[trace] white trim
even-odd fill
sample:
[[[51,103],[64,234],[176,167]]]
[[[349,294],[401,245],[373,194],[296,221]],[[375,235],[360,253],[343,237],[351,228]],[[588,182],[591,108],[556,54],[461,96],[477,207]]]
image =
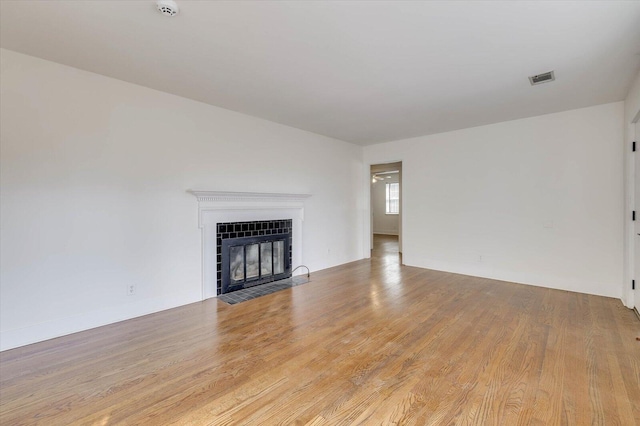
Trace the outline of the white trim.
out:
[[[197,298],[182,291],[177,291],[157,297],[137,300],[128,303],[124,303],[98,309],[90,309],[86,312],[29,325],[25,327],[7,330],[0,332],[0,351],[11,349],[79,332],[162,311],[197,302]]]
[[[216,286],[217,282],[216,241],[218,223],[248,221],[292,219],[292,268],[303,264],[302,247],[303,238],[304,200],[311,196],[310,194],[288,194],[187,190],[198,199],[198,225],[202,233],[202,300],[217,296]]]
[[[631,289],[631,280],[636,278],[636,286],[638,282],[637,276],[639,271],[635,271],[635,256],[638,255],[635,251],[635,225],[631,218],[631,213],[635,208],[635,179],[636,175],[634,154],[638,154],[631,151],[631,143],[638,140],[635,131],[636,124],[640,119],[640,108],[630,123],[625,123],[625,133],[623,147],[624,151],[623,168],[625,174],[624,191],[624,231],[623,278],[621,299],[624,305],[632,310],[640,301],[637,295],[639,291],[637,287],[635,291]]]
[[[636,233],[637,226],[633,221],[629,221],[629,211],[635,211],[639,200],[636,200],[636,185],[638,185],[637,178],[640,174],[640,170],[637,170],[637,162],[635,156],[639,155],[638,148],[640,136],[636,133],[640,122],[640,108],[634,117],[631,125],[632,133],[629,139],[629,143],[636,143],[636,151],[632,153],[626,145],[630,166],[630,181],[628,186],[630,209],[625,209],[625,219],[629,225],[628,242],[628,255],[629,263],[628,267],[629,279],[625,280],[628,289],[630,280],[636,280],[636,289],[628,290],[628,295],[626,303],[631,309],[635,309],[637,314],[637,309],[640,304],[638,287],[640,271],[636,270],[636,256],[640,255],[636,250]],[[636,211],[636,221],[640,220],[637,216],[640,212]],[[625,301],[623,290],[623,304]]]
[[[243,202],[252,201],[269,202],[292,201],[303,201],[311,196],[310,194],[275,193],[236,192],[220,191],[191,190],[187,190],[187,192],[195,196],[199,202],[208,201],[219,201],[223,202],[228,201],[234,201]]]

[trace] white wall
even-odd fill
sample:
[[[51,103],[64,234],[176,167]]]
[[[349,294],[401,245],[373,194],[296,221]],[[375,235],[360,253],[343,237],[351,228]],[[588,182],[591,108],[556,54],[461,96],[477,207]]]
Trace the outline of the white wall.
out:
[[[403,160],[403,260],[408,265],[621,298],[623,248],[623,196],[622,149],[624,104],[620,102],[610,104],[365,147],[365,165]]]
[[[626,306],[630,308],[634,306],[634,293],[630,284],[632,279],[636,280],[636,293],[639,294],[638,285],[640,281],[640,271],[633,271],[634,260],[634,256],[640,256],[640,253],[635,253],[634,238],[636,238],[633,224],[630,213],[634,208],[634,193],[635,185],[640,185],[636,178],[634,170],[634,156],[630,148],[631,144],[634,140],[640,145],[640,136],[635,134],[635,127],[633,123],[640,112],[640,71],[632,85],[625,101],[624,130],[625,131],[623,148],[624,156],[625,190],[625,205],[623,213],[625,254],[624,265],[624,281],[623,286],[622,299]],[[638,150],[635,155],[639,155]],[[636,174],[640,177],[640,172]],[[635,304],[638,305],[638,300]]]
[[[1,134],[1,166],[0,348],[5,349],[201,300],[201,244],[197,218],[197,201],[186,189],[304,193],[312,194],[305,207],[303,260],[313,271],[361,258],[364,211],[361,147],[6,50],[1,50]],[[126,286],[135,284],[136,295],[126,296]]]
[[[390,174],[388,179],[371,184],[372,209],[373,213],[373,233],[379,234],[398,235],[399,215],[397,214],[386,214],[386,183],[399,183],[398,174]]]

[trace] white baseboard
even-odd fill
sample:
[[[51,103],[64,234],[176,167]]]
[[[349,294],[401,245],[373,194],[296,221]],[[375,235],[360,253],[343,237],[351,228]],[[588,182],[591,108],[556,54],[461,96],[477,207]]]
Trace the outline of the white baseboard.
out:
[[[187,298],[184,294],[176,293],[175,294],[165,295],[161,298],[145,299],[120,305],[40,323],[17,329],[0,331],[0,351],[11,349],[47,340],[130,319],[200,301]]]
[[[418,262],[413,258],[408,259],[404,256],[403,261],[405,265],[434,270],[491,279],[495,280],[535,286],[579,293],[620,299],[620,294],[614,290],[620,287],[612,285],[604,287],[612,291],[606,292],[602,291],[603,286],[598,282],[585,282],[585,280],[561,278],[542,274],[522,274],[517,271],[507,270],[503,270],[490,263],[470,263],[445,261],[437,259],[428,259],[420,258]]]

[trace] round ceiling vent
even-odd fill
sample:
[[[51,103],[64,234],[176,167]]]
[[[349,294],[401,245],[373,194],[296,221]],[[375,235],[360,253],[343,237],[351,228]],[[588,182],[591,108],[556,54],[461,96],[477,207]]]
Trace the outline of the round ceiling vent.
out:
[[[159,12],[166,16],[175,16],[179,12],[179,8],[175,1],[171,0],[158,0],[156,4]]]

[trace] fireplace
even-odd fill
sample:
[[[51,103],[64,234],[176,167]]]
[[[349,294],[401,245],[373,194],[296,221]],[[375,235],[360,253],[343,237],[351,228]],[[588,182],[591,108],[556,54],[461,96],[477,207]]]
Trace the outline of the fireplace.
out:
[[[195,190],[187,191],[197,198],[198,226],[201,230],[202,241],[202,300],[222,294],[222,241],[227,239],[259,236],[289,234],[290,245],[289,250],[289,266],[294,267],[303,264],[303,230],[305,202],[311,195],[307,194],[238,192]]]
[[[217,250],[218,294],[222,294],[261,284],[291,277],[291,247],[292,219],[281,219],[283,220],[224,223],[217,224]]]

